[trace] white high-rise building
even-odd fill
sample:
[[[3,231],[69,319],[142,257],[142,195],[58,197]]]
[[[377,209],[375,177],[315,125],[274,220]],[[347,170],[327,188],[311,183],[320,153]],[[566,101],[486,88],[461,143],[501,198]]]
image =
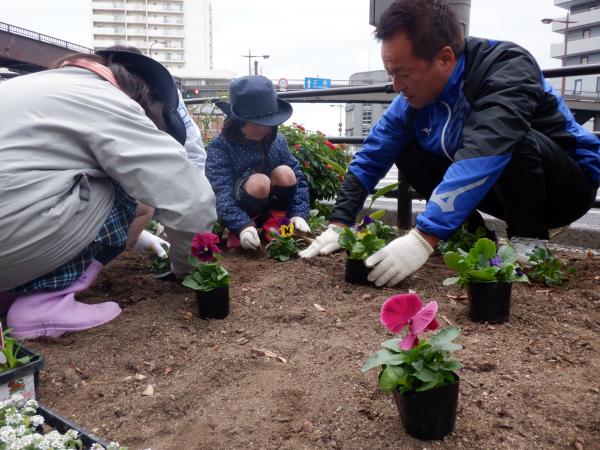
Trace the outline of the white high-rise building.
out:
[[[544,19],[544,23],[552,23],[553,31],[562,34],[563,42],[551,44],[551,57],[562,60],[562,66],[574,66],[600,63],[600,0],[554,0],[554,4],[568,11],[565,17]],[[600,74],[581,75],[549,79],[555,89],[563,95],[569,107],[574,113],[577,120],[582,123],[593,117],[593,129],[600,132],[600,104]],[[592,124],[588,123],[585,127],[589,128]]]
[[[95,49],[101,49],[115,45],[134,46],[163,64],[175,75],[182,73],[207,74],[212,68],[210,17],[210,0],[91,0],[93,29],[93,44]]]

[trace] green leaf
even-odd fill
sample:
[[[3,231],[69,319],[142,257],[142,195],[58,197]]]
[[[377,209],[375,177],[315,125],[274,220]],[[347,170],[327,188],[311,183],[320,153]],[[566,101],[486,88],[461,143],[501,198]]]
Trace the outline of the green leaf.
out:
[[[470,279],[474,281],[491,282],[496,281],[496,275],[499,270],[499,267],[491,266],[493,267],[488,267],[484,269],[473,269],[469,271],[469,275]]]
[[[349,227],[343,229],[339,228],[340,232],[339,230],[338,242],[341,247],[347,250],[351,250],[353,245],[356,241],[356,237],[351,228]],[[337,233],[338,229],[335,229]]]
[[[204,265],[204,264],[195,257],[193,256],[188,256],[187,260],[188,262],[192,267],[193,268],[198,268]]]
[[[517,256],[517,252],[513,246],[509,245],[502,245],[498,251],[498,255],[503,263],[512,263],[516,260]]]
[[[397,182],[382,188],[378,190],[372,195],[370,204],[367,209],[370,209],[373,204],[376,200],[382,196],[395,189],[399,186],[400,182]]]
[[[387,349],[391,350],[395,352],[401,352],[400,345],[401,341],[402,342],[403,338],[393,338],[395,339],[391,339],[384,341],[381,345],[381,346]]]
[[[458,344],[452,342],[460,333],[460,328],[456,327],[449,327],[441,330],[429,338],[429,343],[431,346],[432,351],[436,351],[440,350],[445,351],[451,351],[458,350],[462,349],[462,346]]]
[[[436,373],[429,369],[425,367],[420,368],[422,369],[416,371],[413,375],[418,379],[426,383],[433,381],[437,381],[437,377]]]
[[[386,366],[381,375],[379,381],[381,390],[385,392],[390,392],[394,391],[401,382],[401,381],[406,375],[406,371],[400,366]]]
[[[385,241],[372,234],[367,234],[361,241],[364,248],[364,252],[365,252],[367,257],[375,253],[382,248],[385,247]]]
[[[412,363],[412,367],[417,371],[421,370],[422,369],[424,365],[424,361],[423,360],[419,360]]]
[[[460,362],[456,360],[448,360],[450,361],[445,361],[440,364],[440,367],[445,370],[450,371],[454,371],[459,370],[462,366]]]
[[[192,276],[189,275],[185,277],[186,278],[182,281],[182,285],[195,290],[201,290],[201,287],[199,283],[194,280]]]
[[[373,354],[369,357],[365,363],[362,368],[362,372],[365,372],[375,367],[383,365],[399,365],[403,363],[406,359],[404,355],[400,353],[396,353],[387,349],[382,349]]]
[[[347,173],[346,172],[341,166],[331,159],[320,154],[316,154],[320,159],[326,163],[330,164],[336,172],[340,175],[344,175]]]
[[[445,263],[449,268],[459,272],[467,269],[467,264],[464,262],[464,258],[459,254],[455,252],[446,252],[443,257]]]
[[[421,392],[429,390],[434,388],[438,385],[438,381],[437,376],[436,378],[419,386],[418,385],[415,389],[416,392]]]
[[[474,249],[477,255],[480,255],[488,261],[493,258],[496,254],[496,246],[492,240],[486,238],[482,238],[477,241],[475,245]]]
[[[381,220],[385,214],[385,210],[379,210],[369,214],[369,217],[374,220]]]
[[[351,259],[366,259],[367,255],[367,252],[365,247],[361,241],[356,241],[353,245],[351,250],[351,254],[350,255]]]
[[[16,359],[17,363],[18,366],[27,364],[32,360],[32,356],[24,356],[22,357]]]

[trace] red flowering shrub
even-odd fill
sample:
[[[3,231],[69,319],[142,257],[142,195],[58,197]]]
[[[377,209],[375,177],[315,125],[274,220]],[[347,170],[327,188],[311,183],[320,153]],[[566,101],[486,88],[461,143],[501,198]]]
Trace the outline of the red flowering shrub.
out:
[[[299,162],[301,168],[306,176],[309,187],[311,206],[315,206],[316,202],[333,199],[335,197],[352,158],[346,145],[336,145],[326,140],[323,133],[306,131],[302,125],[294,124],[291,126],[280,125],[279,130],[286,139],[291,152]]]

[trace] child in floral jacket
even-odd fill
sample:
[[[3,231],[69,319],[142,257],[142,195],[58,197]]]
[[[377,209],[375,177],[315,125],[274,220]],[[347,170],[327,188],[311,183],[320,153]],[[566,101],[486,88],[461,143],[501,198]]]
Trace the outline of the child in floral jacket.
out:
[[[230,88],[230,103],[218,101],[217,105],[227,116],[222,133],[209,145],[205,171],[216,197],[217,214],[229,230],[228,247],[242,246],[246,250],[257,250],[261,244],[257,228],[262,226],[265,240],[270,240],[270,232],[278,229],[283,219],[288,218],[298,231],[309,232],[310,228],[306,221],[309,215],[309,198],[307,182],[297,160],[291,155],[284,137],[277,133],[277,127],[291,116],[292,108],[290,104],[278,98],[271,81],[262,76],[245,76],[232,81]]]

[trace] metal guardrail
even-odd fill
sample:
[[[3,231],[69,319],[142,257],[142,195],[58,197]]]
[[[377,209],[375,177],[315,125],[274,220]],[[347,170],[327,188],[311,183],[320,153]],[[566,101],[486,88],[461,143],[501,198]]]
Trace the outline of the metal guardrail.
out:
[[[278,97],[292,102],[296,100],[308,98],[310,103],[310,97],[324,97],[362,94],[381,93],[394,94],[393,86],[391,83],[381,84],[357,86],[340,87],[325,89],[315,89],[279,92]],[[199,104],[207,102],[220,100],[220,97],[197,97],[199,98],[184,99],[184,103],[187,105]],[[352,99],[349,98],[343,102],[352,103]],[[341,100],[335,100],[338,104]]]
[[[357,94],[384,93],[393,94],[394,92],[392,83],[386,83],[384,84],[379,84],[364,86],[354,86],[323,89],[315,89],[295,91],[279,92],[278,97],[292,101],[298,99],[317,96],[322,97]]]
[[[26,29],[2,22],[0,22],[0,31],[4,31],[23,36],[32,39],[69,49],[82,53],[94,53],[94,50],[86,47],[63,40],[42,34]]]

